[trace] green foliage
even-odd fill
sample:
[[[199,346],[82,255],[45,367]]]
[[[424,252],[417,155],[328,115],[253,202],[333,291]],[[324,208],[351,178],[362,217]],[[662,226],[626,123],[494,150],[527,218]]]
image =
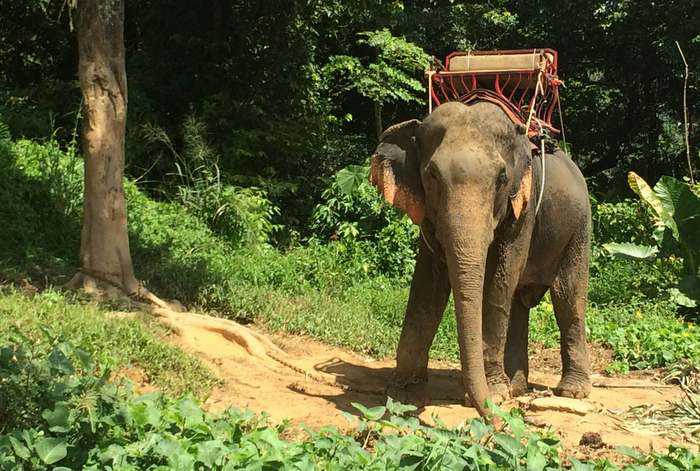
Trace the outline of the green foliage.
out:
[[[639,244],[650,244],[653,240],[652,235],[654,226],[650,215],[640,200],[626,199],[616,203],[599,201],[595,198],[591,197],[593,232],[593,240],[596,245],[617,241],[627,241]]]
[[[79,245],[82,186],[82,161],[77,157],[74,146],[64,152],[53,138],[43,143],[22,139],[17,141],[0,140],[0,219],[3,223],[3,235],[0,239],[0,273],[10,279],[27,274],[53,276],[61,272],[66,273],[66,267],[72,265],[77,258]]]
[[[654,237],[656,243],[664,252],[666,256],[682,257],[684,274],[678,285],[679,293],[675,296],[679,303],[689,307],[695,307],[700,299],[700,240],[700,198],[689,185],[667,176],[661,178],[653,189],[640,177],[633,172],[629,172],[629,184],[649,208],[653,217],[655,226]],[[616,255],[649,259],[659,252],[658,247],[612,244],[604,244],[607,251]]]
[[[326,204],[318,206],[313,229],[321,240],[283,252],[269,248],[234,250],[228,241],[214,233],[210,227],[178,203],[152,200],[130,181],[126,184],[132,252],[138,274],[152,290],[167,298],[175,298],[195,308],[218,311],[221,315],[247,321],[255,320],[273,330],[310,335],[324,341],[380,357],[394,354],[407,300],[406,278],[410,275],[417,228],[379,199],[360,168],[348,168],[346,176],[331,182],[326,194]],[[634,367],[669,365],[694,346],[695,336],[683,336],[684,326],[670,305],[664,301],[682,269],[681,260],[631,261],[595,255],[591,264],[589,326],[600,316],[613,319],[592,333],[594,340],[610,345],[617,360],[633,362]],[[8,220],[17,221],[17,239],[0,252],[5,276],[42,282],[47,272],[70,274],[78,251],[79,218],[50,203],[47,193],[52,183],[37,174],[41,166],[36,153],[27,152],[2,161],[10,178],[0,179],[0,185],[7,184],[0,209],[8,212]],[[448,307],[432,349],[432,358],[457,360],[458,354],[453,306]],[[545,314],[540,307],[532,317],[532,337],[535,342],[555,347],[559,335],[550,310]],[[642,348],[633,337],[642,334],[657,335],[663,328],[675,333],[665,344],[676,344],[668,360],[658,356],[658,345],[646,339]],[[649,324],[629,315],[629,305],[657,312]],[[122,342],[131,346],[127,351],[147,351],[142,340]],[[66,321],[68,332],[93,332],[81,325]],[[105,342],[116,360],[122,362],[116,342]],[[18,247],[34,256],[17,262]],[[617,321],[616,315],[637,323],[631,327]],[[608,208],[608,214],[626,213],[627,209]],[[350,225],[358,230],[341,233],[340,228]],[[629,225],[620,222],[619,234]],[[149,376],[158,377],[157,369],[149,371]],[[80,341],[77,345],[87,350],[91,348]],[[93,323],[103,329],[112,324]],[[154,367],[143,357],[143,366]],[[58,221],[47,228],[44,221]],[[337,237],[331,244],[320,242]],[[622,333],[611,334],[619,328]]]
[[[216,381],[201,363],[174,347],[157,339],[167,332],[155,322],[143,322],[138,319],[109,318],[107,310],[88,304],[81,304],[54,291],[49,290],[30,298],[18,292],[2,290],[0,294],[0,344],[13,342],[50,351],[67,343],[73,346],[79,357],[82,351],[88,352],[100,366],[99,374],[131,367],[140,369],[148,380],[167,391],[177,393],[187,391],[200,395],[208,391]],[[0,404],[3,400],[31,402],[30,398],[41,400],[46,391],[41,388],[35,388],[23,395],[0,394]],[[39,381],[40,377],[26,370],[27,378]],[[67,349],[64,354],[70,353]]]
[[[380,274],[406,280],[410,278],[414,266],[415,250],[418,234],[418,227],[392,207],[384,203],[374,187],[368,181],[368,167],[353,165],[338,172],[322,195],[322,202],[316,206],[312,218],[312,229],[317,238],[324,240],[337,240],[366,261],[368,274]]]
[[[364,65],[358,57],[344,55],[332,56],[321,72],[330,83],[337,80],[336,74],[345,78],[342,89],[355,91],[364,97],[381,106],[387,103],[414,102],[423,103],[425,89],[421,82],[415,78],[416,72],[421,73],[428,67],[429,56],[419,47],[400,37],[396,37],[387,29],[377,31],[359,33],[358,45],[365,45],[374,48],[377,54],[376,62]]]
[[[423,425],[412,414],[416,409],[388,399],[386,406],[368,407],[353,403],[360,415],[347,417],[356,423],[354,434],[345,434],[330,426],[317,431],[307,429],[304,439],[292,441],[283,438],[288,431],[285,423],[275,426],[251,413],[230,409],[217,416],[206,413],[193,398],[186,396],[174,399],[159,393],[135,396],[128,386],[109,383],[105,374],[96,374],[98,367],[88,354],[64,342],[51,348],[33,346],[19,341],[0,346],[0,369],[3,373],[0,391],[14,393],[47,391],[31,411],[28,422],[17,421],[16,410],[0,432],[0,466],[4,469],[241,469],[401,469],[424,470],[442,468],[475,469],[564,469],[560,441],[551,431],[533,432],[526,427],[522,412],[516,409],[506,412],[491,404],[491,411],[506,424],[500,431],[476,418],[457,428]],[[633,465],[645,464],[653,468],[675,462],[689,469],[698,464],[700,458],[687,449],[672,446],[667,453],[641,453],[630,449],[620,450],[631,457]],[[576,469],[620,469],[605,461],[583,463],[570,458]]]
[[[234,247],[265,245],[269,242],[270,236],[277,227],[272,222],[272,218],[280,212],[268,199],[265,191],[254,187],[242,188],[223,183],[219,165],[219,155],[207,141],[205,124],[192,115],[184,121],[182,133],[183,143],[182,152],[178,152],[167,134],[160,128],[152,126],[144,126],[144,133],[150,144],[159,144],[165,147],[174,159],[174,170],[165,186],[172,186],[166,192],[175,196],[176,200],[209,226],[212,230],[221,235]]]
[[[686,322],[675,313],[675,304],[671,301],[642,302],[634,301],[628,303],[610,304],[601,306],[593,305],[587,309],[587,337],[589,341],[608,347],[612,350],[614,363],[608,367],[610,371],[625,372],[632,370],[667,367],[682,363],[685,359],[696,364],[700,359],[700,331],[694,323]],[[559,346],[559,334],[553,313],[552,302],[547,299],[531,312],[531,340],[550,349]]]
[[[682,269],[682,261],[675,259],[659,259],[651,261],[639,260],[620,257],[611,257],[601,253],[601,249],[595,247],[590,266],[589,291],[589,301],[597,305],[620,304],[628,302],[656,302],[657,300],[673,298],[673,290],[679,280]]]

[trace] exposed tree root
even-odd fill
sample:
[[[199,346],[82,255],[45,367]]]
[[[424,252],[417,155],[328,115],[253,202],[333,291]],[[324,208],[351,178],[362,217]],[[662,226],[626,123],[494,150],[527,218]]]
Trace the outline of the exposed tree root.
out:
[[[177,302],[169,302],[158,297],[142,286],[132,293],[128,293],[121,287],[91,274],[80,271],[64,286],[68,289],[79,290],[102,301],[120,301],[149,311],[156,315],[157,319],[178,335],[182,335],[183,330],[192,327],[217,333],[229,341],[243,347],[249,355],[263,361],[272,360],[314,381],[348,391],[380,395],[385,394],[385,388],[354,388],[338,381],[334,375],[308,369],[291,362],[290,356],[264,336],[234,321],[190,312],[183,312],[182,306]]]
[[[177,335],[181,335],[183,330],[192,327],[216,333],[230,341],[244,348],[248,354],[262,361],[272,360],[316,382],[348,391],[367,394],[382,395],[386,393],[385,388],[381,387],[370,388],[366,387],[357,388],[340,382],[334,375],[313,370],[294,364],[288,354],[278,347],[266,337],[232,320],[212,317],[190,312],[176,312],[167,308],[156,308],[151,311],[157,316],[159,321],[166,325]]]
[[[78,271],[63,287],[72,290],[81,291],[101,301],[114,301],[123,302],[129,304],[145,305],[149,308],[154,307],[176,311],[183,310],[181,305],[177,302],[170,302],[162,299],[155,295],[139,283],[133,290],[128,290],[110,281],[93,274],[87,273],[84,271]]]

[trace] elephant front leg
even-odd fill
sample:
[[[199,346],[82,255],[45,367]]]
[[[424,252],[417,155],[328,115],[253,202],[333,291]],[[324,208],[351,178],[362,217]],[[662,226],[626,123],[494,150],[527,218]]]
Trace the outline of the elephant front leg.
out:
[[[512,302],[505,351],[505,369],[510,382],[512,396],[519,396],[525,394],[528,389],[528,377],[529,373],[528,360],[528,340],[529,312],[531,308],[539,303],[548,289],[547,286],[536,285],[518,288]]]
[[[484,362],[486,375],[492,399],[496,403],[504,401],[511,396],[511,385],[505,370],[504,359],[508,334],[512,304],[519,277],[525,262],[523,254],[527,254],[526,248],[529,243],[529,237],[522,240],[510,243],[506,242],[495,243],[491,248],[487,265],[483,306],[483,322]]]
[[[428,354],[444,312],[450,293],[450,286],[446,267],[443,261],[428,248],[422,239],[420,246],[401,335],[397,350],[397,364],[393,379],[387,390],[387,394],[393,398],[403,402],[414,402],[424,406],[428,401],[426,389],[428,375]]]

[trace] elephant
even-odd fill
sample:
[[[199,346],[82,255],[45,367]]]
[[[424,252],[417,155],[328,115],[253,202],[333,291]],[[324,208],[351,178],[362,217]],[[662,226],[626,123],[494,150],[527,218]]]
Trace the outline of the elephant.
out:
[[[577,398],[587,397],[591,390],[590,369],[585,330],[585,308],[587,299],[591,220],[588,192],[584,177],[572,159],[559,149],[545,155],[545,180],[540,157],[532,154],[533,145],[525,134],[525,126],[513,122],[497,104],[483,101],[468,105],[457,101],[442,104],[422,121],[415,119],[391,126],[382,135],[371,161],[370,181],[388,202],[405,213],[420,227],[421,235],[403,326],[396,353],[396,368],[388,391],[426,399],[428,353],[452,291],[455,307],[465,405],[473,405],[482,416],[488,414],[486,399],[496,403],[528,391],[528,334],[529,312],[549,290],[561,338],[562,377],[553,392],[558,395]]]

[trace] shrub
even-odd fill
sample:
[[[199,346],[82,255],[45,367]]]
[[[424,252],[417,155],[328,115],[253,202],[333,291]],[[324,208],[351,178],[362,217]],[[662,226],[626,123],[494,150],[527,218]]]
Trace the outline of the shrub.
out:
[[[182,128],[182,151],[178,152],[170,138],[162,129],[152,125],[144,127],[144,132],[150,144],[161,145],[174,159],[174,166],[166,180],[165,190],[170,199],[177,201],[205,223],[215,232],[223,237],[234,247],[261,245],[267,244],[272,234],[278,227],[272,223],[272,218],[280,212],[269,200],[265,191],[255,187],[244,188],[231,185],[223,182],[219,164],[219,155],[207,140],[204,122],[191,115],[184,122]]]
[[[406,217],[384,202],[367,179],[368,168],[361,166],[350,166],[338,172],[322,195],[322,201],[315,209],[312,219],[312,228],[318,239],[325,240],[337,240],[346,245],[348,249],[367,261],[370,273],[379,274],[406,280],[411,276],[414,264],[419,229]]]
[[[662,176],[653,189],[640,177],[631,171],[628,176],[630,187],[636,192],[652,214],[655,228],[653,232],[654,246],[630,243],[608,243],[603,246],[612,254],[628,258],[651,260],[661,251],[668,258],[682,258],[682,278],[672,293],[673,298],[680,304],[687,307],[697,307],[700,300],[700,240],[700,198],[692,186],[669,176]]]
[[[627,199],[617,202],[603,202],[591,197],[593,235],[593,239],[596,245],[616,241],[629,241],[640,244],[651,244],[654,225],[650,215],[639,200]]]
[[[76,156],[74,146],[64,152],[53,139],[42,143],[26,140],[12,141],[0,138],[0,219],[3,223],[3,234],[0,238],[0,271],[5,276],[11,278],[28,275],[52,277],[71,272],[78,256],[80,231],[80,212],[82,196],[82,161]]]

